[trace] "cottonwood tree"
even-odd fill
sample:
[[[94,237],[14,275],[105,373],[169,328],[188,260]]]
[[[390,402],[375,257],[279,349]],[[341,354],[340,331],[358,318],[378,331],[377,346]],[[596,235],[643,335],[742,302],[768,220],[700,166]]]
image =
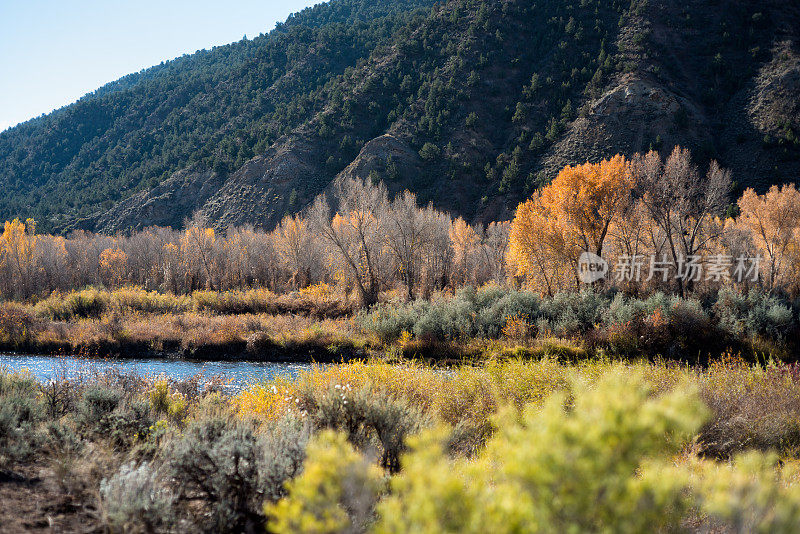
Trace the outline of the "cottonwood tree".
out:
[[[287,216],[281,222],[273,234],[274,243],[282,266],[290,275],[290,286],[295,289],[305,287],[314,282],[314,271],[319,262],[318,251],[315,245],[314,235],[308,221],[300,216]]]
[[[585,251],[602,255],[609,231],[612,225],[624,212],[630,201],[633,182],[628,163],[621,155],[599,163],[565,167],[550,184],[536,192],[532,198],[519,206],[510,233],[510,255],[517,269],[517,273],[538,289],[550,295],[563,288],[570,278],[578,287],[577,258]]]
[[[69,271],[71,267],[67,263],[66,240],[61,236],[43,236],[39,235],[35,246],[36,286],[40,293],[51,292],[55,290],[69,290]]]
[[[481,253],[488,272],[487,279],[499,283],[503,282],[506,278],[507,274],[506,267],[506,259],[508,251],[510,227],[510,222],[492,222],[485,229],[481,245]]]
[[[180,253],[188,284],[191,289],[197,289],[204,285],[206,289],[215,290],[213,271],[213,254],[216,241],[216,235],[214,229],[197,226],[189,226],[183,233],[180,240]]]
[[[325,242],[334,260],[340,264],[348,282],[352,283],[357,290],[362,306],[369,307],[377,302],[381,286],[387,267],[383,235],[385,230],[378,215],[386,212],[388,200],[384,184],[375,185],[356,178],[342,180],[337,183],[335,199],[338,203],[338,211],[332,216],[332,208],[325,194],[319,196],[313,204],[309,214],[309,220],[315,233]]]
[[[542,190],[534,192],[530,199],[519,205],[510,229],[508,262],[513,268],[516,275],[522,277],[529,288],[551,296],[571,283],[577,283],[573,262],[573,254],[565,239],[563,229],[559,224],[550,206],[543,201]]]
[[[0,264],[8,270],[6,277],[9,281],[13,292],[18,296],[24,298],[31,296],[32,287],[31,282],[35,247],[37,239],[35,232],[35,222],[30,218],[24,223],[16,219],[10,222],[5,222],[3,232],[0,236]]]
[[[601,256],[610,227],[618,219],[629,204],[633,181],[628,162],[623,156],[617,155],[610,159],[594,164],[588,163],[581,165],[565,167],[552,182],[542,190],[542,201],[550,206],[563,231],[566,244],[576,256],[585,251],[591,252]]]
[[[159,288],[164,288],[167,274],[165,248],[166,244],[176,244],[179,240],[179,234],[169,228],[149,227],[140,232],[135,233],[119,244],[128,255],[128,266],[131,277],[129,281],[146,289],[151,290]]]
[[[436,241],[436,212],[430,205],[423,209],[419,208],[415,195],[407,190],[396,197],[394,201],[386,204],[384,212],[380,216],[384,232],[385,246],[394,262],[395,270],[406,289],[406,296],[411,301],[414,297],[414,289],[420,277],[423,263],[426,256],[431,253]]]
[[[794,265],[793,256],[797,255],[800,238],[800,194],[794,185],[785,185],[780,188],[773,186],[763,195],[759,195],[752,189],[747,189],[738,202],[740,213],[736,222],[739,227],[745,229],[750,235],[757,249],[764,258],[767,269],[764,281],[770,290],[786,285],[791,282],[792,269]]]
[[[272,237],[264,232],[258,231],[251,226],[229,229],[227,233],[224,256],[228,262],[233,264],[226,271],[230,270],[236,274],[230,276],[226,282],[229,288],[260,286],[275,290],[279,276],[279,255],[276,251]]]
[[[713,219],[725,209],[731,182],[729,171],[722,169],[715,160],[710,163],[707,173],[703,177],[692,163],[690,150],[676,147],[664,162],[656,151],[651,151],[644,155],[638,155],[633,158],[631,167],[639,197],[647,209],[653,223],[663,232],[672,265],[679,295],[684,296],[686,289],[692,289],[693,282],[680,276],[680,262],[701,254],[713,241],[721,236],[723,225],[715,224]]]
[[[423,297],[429,299],[434,291],[443,290],[451,284],[453,257],[453,249],[449,234],[452,221],[450,216],[445,213],[435,211],[430,214],[432,229],[433,241],[423,261],[421,281]]]
[[[113,289],[121,286],[127,275],[128,263],[128,256],[124,251],[119,248],[110,248],[101,252],[99,260],[100,272],[105,285]]]
[[[455,285],[463,285],[470,280],[474,280],[474,276],[476,257],[481,243],[481,239],[477,231],[470,225],[460,217],[459,217],[452,222],[450,229],[449,235],[453,251],[453,278],[452,283]]]

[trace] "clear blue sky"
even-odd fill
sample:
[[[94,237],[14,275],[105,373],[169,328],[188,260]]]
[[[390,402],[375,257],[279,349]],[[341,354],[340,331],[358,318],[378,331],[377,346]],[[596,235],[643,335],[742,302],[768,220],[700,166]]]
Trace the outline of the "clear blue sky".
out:
[[[125,75],[196,50],[237,41],[245,35],[251,38],[274,28],[276,22],[285,20],[289,14],[322,1],[315,0],[0,0],[0,130],[73,102],[88,92]]]

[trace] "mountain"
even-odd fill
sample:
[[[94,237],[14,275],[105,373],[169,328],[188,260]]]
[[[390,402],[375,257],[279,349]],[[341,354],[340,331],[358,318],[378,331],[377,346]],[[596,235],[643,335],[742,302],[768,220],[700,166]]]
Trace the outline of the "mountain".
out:
[[[393,191],[409,187],[424,201],[479,222],[510,217],[518,201],[552,178],[563,165],[654,148],[667,152],[677,144],[691,147],[700,164],[713,157],[732,170],[739,190],[800,179],[800,5],[776,0],[445,0],[333,0],[297,14],[266,35],[185,56],[113,82],[69,106],[0,133],[0,218],[35,216],[43,228],[60,232],[76,228],[114,233],[153,224],[178,226],[195,212],[217,227],[247,223],[271,228],[284,214],[299,211],[338,177],[351,176],[384,180]]]

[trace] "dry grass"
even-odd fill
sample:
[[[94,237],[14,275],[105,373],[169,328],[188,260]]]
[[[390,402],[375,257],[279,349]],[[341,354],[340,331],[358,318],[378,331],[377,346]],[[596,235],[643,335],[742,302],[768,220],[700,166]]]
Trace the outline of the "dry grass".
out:
[[[404,399],[436,419],[454,426],[465,425],[472,427],[489,424],[499,407],[511,405],[519,409],[528,404],[540,404],[550,393],[568,388],[571,380],[577,379],[593,383],[619,361],[589,360],[575,364],[566,364],[552,358],[538,360],[495,358],[478,365],[464,365],[448,369],[436,368],[414,363],[392,364],[381,361],[360,361],[342,365],[316,366],[292,380],[281,378],[251,387],[233,399],[240,414],[253,415],[271,420],[313,404],[313,399],[326,394],[331,388],[353,391],[366,387],[391,397]],[[707,456],[725,458],[746,449],[777,450],[787,457],[800,457],[800,367],[773,363],[765,367],[748,365],[738,358],[726,357],[704,369],[667,362],[625,364],[633,371],[642,368],[657,395],[688,381],[696,384],[704,401],[713,415],[697,438],[697,451]]]

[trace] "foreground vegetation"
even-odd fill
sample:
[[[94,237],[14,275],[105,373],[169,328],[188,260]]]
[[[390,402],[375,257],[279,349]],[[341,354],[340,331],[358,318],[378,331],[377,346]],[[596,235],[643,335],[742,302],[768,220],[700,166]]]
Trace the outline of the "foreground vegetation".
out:
[[[25,504],[17,494],[26,487],[27,499],[69,500],[72,505],[50,519],[60,525],[105,526],[116,532],[208,531],[235,532],[266,528],[270,532],[514,532],[591,531],[790,532],[800,519],[800,489],[797,469],[800,452],[800,375],[794,365],[751,366],[733,357],[714,363],[704,370],[662,363],[617,364],[594,360],[570,366],[548,358],[537,361],[497,358],[479,366],[457,366],[444,371],[419,365],[392,365],[382,362],[316,367],[293,380],[281,379],[257,385],[231,398],[220,393],[215,383],[194,379],[183,382],[110,374],[40,384],[24,373],[0,373],[0,471],[17,482],[11,490],[0,484],[5,504],[0,517],[9,528],[37,519],[20,516]]]

